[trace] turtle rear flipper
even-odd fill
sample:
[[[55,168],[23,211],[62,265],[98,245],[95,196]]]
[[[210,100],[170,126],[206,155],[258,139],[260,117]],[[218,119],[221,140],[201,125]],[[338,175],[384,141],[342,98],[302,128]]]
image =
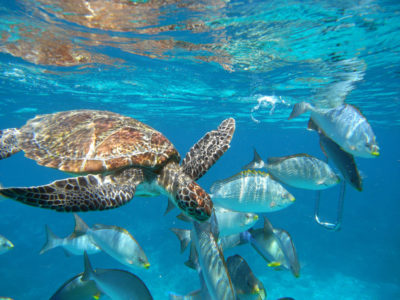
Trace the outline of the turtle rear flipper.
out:
[[[188,152],[182,162],[183,171],[195,181],[205,174],[208,170],[229,148],[230,143],[235,130],[235,121],[232,117],[223,121],[219,126],[217,130],[210,131],[197,142]]]
[[[124,205],[133,198],[137,185],[143,181],[143,175],[141,170],[133,169],[128,169],[129,174],[121,173],[115,176],[90,175],[64,179],[55,181],[47,185],[18,188],[0,188],[0,195],[5,196],[32,206],[51,209],[58,211],[67,212],[89,211],[102,210],[114,208]],[[132,170],[137,172],[132,174]],[[128,179],[128,175],[133,176]]]
[[[3,159],[8,157],[15,153],[21,151],[19,150],[17,137],[18,129],[15,128],[0,130],[0,159]]]

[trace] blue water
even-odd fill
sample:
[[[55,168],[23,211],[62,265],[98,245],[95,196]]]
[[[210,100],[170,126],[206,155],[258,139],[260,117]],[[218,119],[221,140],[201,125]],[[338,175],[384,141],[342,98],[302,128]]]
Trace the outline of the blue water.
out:
[[[225,257],[237,253],[243,256],[267,290],[268,299],[290,296],[296,299],[400,299],[400,193],[398,187],[400,172],[399,142],[400,138],[400,40],[399,36],[400,8],[398,1],[221,1],[82,1],[21,0],[16,2],[2,0],[0,11],[0,128],[19,127],[37,114],[83,108],[109,110],[133,117],[163,132],[183,155],[197,140],[227,117],[235,117],[237,128],[230,149],[198,183],[208,190],[215,180],[231,176],[252,159],[253,146],[263,157],[307,153],[323,159],[316,134],[306,130],[307,116],[287,121],[294,103],[306,100],[325,108],[343,100],[358,107],[368,119],[374,130],[381,149],[380,158],[356,160],[364,179],[364,189],[361,193],[348,186],[345,200],[342,229],[337,232],[327,231],[314,221],[315,192],[288,188],[296,197],[296,202],[287,209],[266,215],[275,227],[287,230],[292,236],[302,268],[300,278],[294,278],[290,272],[271,270],[249,245],[226,251]],[[45,223],[62,238],[73,230],[73,215],[26,206],[5,198],[1,203],[0,232],[14,243],[15,248],[0,256],[0,295],[21,299],[48,299],[66,280],[83,271],[83,258],[78,256],[66,257],[60,248],[38,255],[45,240]],[[125,206],[114,210],[80,214],[89,225],[99,223],[124,227],[131,232],[145,251],[151,264],[150,270],[133,270],[146,283],[155,299],[167,299],[170,291],[184,294],[200,287],[197,273],[183,265],[188,253],[180,254],[178,241],[169,228],[188,226],[175,218],[178,209],[165,216],[166,197],[144,198],[136,197]],[[0,181],[3,186],[27,186],[44,184],[67,176],[59,171],[41,167],[20,153],[0,162]],[[331,220],[335,218],[338,187],[323,192],[322,216]],[[94,267],[124,269],[123,265],[101,252],[90,257]],[[275,106],[261,99],[276,101]]]

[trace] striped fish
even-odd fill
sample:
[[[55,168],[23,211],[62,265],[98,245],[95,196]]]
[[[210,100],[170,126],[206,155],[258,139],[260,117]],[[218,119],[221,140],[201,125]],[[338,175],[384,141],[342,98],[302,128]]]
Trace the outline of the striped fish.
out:
[[[226,179],[214,182],[211,188],[211,199],[217,204],[225,208],[236,211],[245,212],[271,212],[283,209],[292,204],[295,200],[294,196],[285,189],[280,183],[273,179],[271,177],[268,173],[251,170],[246,170]]]
[[[376,141],[375,135],[368,121],[357,108],[351,105],[347,104],[340,105],[336,107],[328,109],[317,108],[306,102],[303,102],[295,104],[289,119],[294,118],[310,110],[311,114],[309,129],[313,129],[313,123],[315,123],[324,133],[327,136],[337,143],[345,151],[355,156],[370,158],[379,156],[379,147]]]

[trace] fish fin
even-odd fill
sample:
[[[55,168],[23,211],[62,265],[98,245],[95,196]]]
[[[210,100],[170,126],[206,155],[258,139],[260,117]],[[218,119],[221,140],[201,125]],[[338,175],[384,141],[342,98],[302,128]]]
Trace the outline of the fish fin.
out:
[[[74,213],[73,216],[74,214],[75,225],[73,234],[77,236],[83,235],[87,232],[89,228],[88,226],[78,214]]]
[[[191,218],[182,213],[181,212],[178,216],[177,214],[177,219],[178,219],[185,222],[191,222],[192,220]]]
[[[197,252],[193,243],[192,242],[190,249],[189,257],[187,261],[184,263],[186,266],[195,270],[198,270],[199,267],[198,256]]]
[[[264,234],[273,234],[273,227],[269,220],[264,216],[264,229],[263,227]]]
[[[315,123],[311,117],[310,116],[310,120],[309,118],[307,129],[311,131],[314,131],[319,132],[320,130],[320,129],[316,123]]]
[[[89,257],[86,251],[84,251],[84,271],[81,278],[82,281],[86,281],[91,280],[94,276],[94,271],[92,267],[90,262]]]
[[[262,159],[254,147],[254,151],[253,160],[249,163],[242,167],[242,169],[260,169],[266,167],[266,165],[264,161]]]
[[[295,104],[291,113],[288,119],[292,119],[312,109],[312,107],[309,103],[305,102],[301,102]]]
[[[165,209],[164,215],[166,215],[172,210],[176,207],[174,203],[168,198],[168,202],[166,210]]]
[[[321,137],[321,133],[320,136],[320,144],[319,142],[320,146],[320,147],[323,153],[327,159],[329,158],[324,146],[323,145],[322,139]]]
[[[280,267],[282,265],[281,262],[275,261],[273,261],[267,264],[268,267],[275,267],[273,268]]]
[[[54,248],[60,245],[61,239],[53,233],[48,225],[45,225],[46,235],[46,241],[39,253],[42,254],[48,251],[49,250]]]
[[[176,233],[175,234],[178,238],[180,242],[180,248],[181,253],[183,253],[189,244],[191,240],[190,235],[190,230],[184,229],[175,228],[171,228],[172,232]]]

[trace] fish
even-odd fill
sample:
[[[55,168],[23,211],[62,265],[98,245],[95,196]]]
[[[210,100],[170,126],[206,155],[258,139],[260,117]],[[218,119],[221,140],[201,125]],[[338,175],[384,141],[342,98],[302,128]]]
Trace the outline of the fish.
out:
[[[90,254],[94,254],[102,251],[95,243],[94,244],[88,235],[76,232],[76,223],[74,232],[67,237],[63,238],[58,237],[53,233],[48,225],[45,226],[46,236],[46,241],[39,253],[42,254],[54,248],[58,247],[62,247],[64,251],[67,256],[74,255],[83,255],[84,250],[85,251]]]
[[[13,243],[6,238],[4,236],[0,235],[0,254],[3,254],[7,252],[13,248],[15,248],[14,247]]]
[[[264,217],[264,227],[256,229],[251,228],[246,232],[242,234],[244,239],[248,241],[252,246],[268,263],[268,267],[280,268],[282,267],[291,271],[295,277],[300,277],[300,266],[295,248],[291,236],[287,231],[280,229],[275,229],[266,217]]]
[[[353,155],[345,151],[336,143],[319,130],[320,145],[321,149],[328,159],[332,161],[334,165],[338,168],[346,182],[347,182],[357,190],[362,192],[362,178],[359,172]]]
[[[214,210],[217,220],[219,231],[219,238],[226,236],[231,235],[245,231],[254,226],[258,219],[258,215],[253,213],[246,213],[229,210],[218,206],[214,205]],[[191,219],[182,213],[177,216],[178,219],[185,221],[191,221]]]
[[[354,105],[343,104],[336,107],[327,109],[317,108],[306,102],[295,103],[289,119],[294,118],[310,110],[311,114],[309,125],[309,129],[315,130],[316,126],[315,125],[323,131],[325,135],[334,141],[345,151],[357,157],[371,158],[379,156],[380,152],[380,149],[376,141],[375,135],[368,121]]]
[[[190,253],[189,260],[184,264],[198,271],[201,280],[204,280],[204,287],[200,290],[207,291],[207,297],[212,300],[236,300],[236,296],[226,264],[223,253],[218,242],[218,237],[219,233],[217,220],[214,211],[209,220],[201,223],[192,220],[193,227],[191,230],[174,228],[172,230],[177,236],[181,243],[181,252],[183,252],[190,243]]]
[[[124,270],[114,269],[99,269],[93,270],[87,253],[84,251],[84,271],[82,275],[82,281],[94,281],[98,289],[107,296],[114,300],[154,300],[149,290],[143,281],[136,275]]]
[[[257,279],[247,263],[240,255],[234,255],[227,258],[227,267],[233,283],[238,299],[243,300],[263,300],[267,298],[267,294],[262,282],[258,279]]]
[[[91,228],[76,214],[74,214],[76,222],[76,232],[78,233],[87,234],[94,243],[102,250],[121,263],[130,267],[149,268],[150,264],[145,253],[139,244],[127,230],[121,227],[115,226],[111,226],[100,224],[96,224]]]
[[[295,197],[289,192],[278,182],[271,177],[270,174],[264,172],[252,170],[247,170],[238,173],[226,179],[216,181],[212,184],[210,196],[214,203],[227,209],[242,212],[251,212],[256,213],[277,211],[285,208],[292,204],[295,200]]]
[[[96,284],[93,280],[82,281],[83,272],[68,280],[51,296],[50,300],[77,300],[75,299],[84,300],[96,300],[101,299],[104,294],[98,289]]]
[[[252,161],[242,168],[263,168],[267,169],[274,179],[280,182],[297,188],[313,190],[320,190],[332,187],[339,183],[341,179],[332,169],[327,163],[313,156],[303,153],[293,155],[278,157],[269,157],[266,164],[254,148],[254,157]]]
[[[235,300],[236,296],[223,254],[217,242],[218,237],[213,234],[211,222],[206,222],[200,223],[196,221],[193,221],[193,236],[192,240],[194,244],[198,257],[199,265],[203,275],[205,283],[212,300]]]

